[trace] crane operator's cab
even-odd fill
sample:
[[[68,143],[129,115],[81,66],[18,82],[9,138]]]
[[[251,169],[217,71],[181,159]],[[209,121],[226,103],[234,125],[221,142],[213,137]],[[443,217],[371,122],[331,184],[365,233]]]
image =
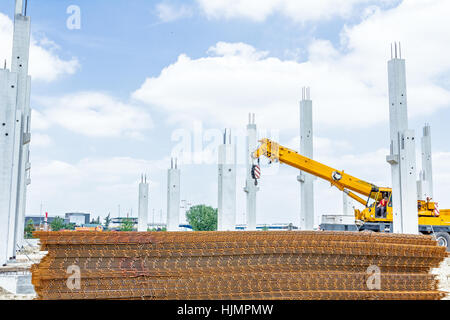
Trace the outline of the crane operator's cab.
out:
[[[362,222],[390,222],[393,220],[392,211],[392,194],[391,189],[387,188],[373,188],[368,197],[366,205],[366,208],[361,211],[357,209],[355,211],[355,217],[357,221],[359,220]]]

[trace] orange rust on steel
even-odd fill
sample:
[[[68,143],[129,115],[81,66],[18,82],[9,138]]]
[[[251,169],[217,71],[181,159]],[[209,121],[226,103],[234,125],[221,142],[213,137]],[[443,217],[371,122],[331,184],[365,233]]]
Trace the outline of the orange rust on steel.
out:
[[[431,268],[437,267],[448,254],[430,236],[344,232],[324,232],[296,231],[258,232],[68,232],[36,232],[35,236],[40,239],[42,249],[48,250],[48,255],[38,264],[32,266],[32,280],[39,299],[365,299],[440,299],[445,295],[438,290],[438,282],[434,275],[429,274]],[[73,265],[79,266],[81,274],[80,290],[72,290],[67,287],[67,268]],[[371,273],[366,272],[369,266],[377,266],[380,270],[381,289],[369,290],[366,283]]]

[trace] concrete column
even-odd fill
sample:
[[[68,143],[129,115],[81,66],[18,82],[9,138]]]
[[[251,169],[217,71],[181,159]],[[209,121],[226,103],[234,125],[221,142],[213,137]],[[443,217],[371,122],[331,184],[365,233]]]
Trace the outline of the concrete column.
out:
[[[406,81],[405,60],[401,58],[401,50],[400,45],[395,44],[391,49],[391,59],[388,63],[390,131],[390,154],[387,158],[387,162],[391,164],[392,182],[393,227],[394,233],[401,233],[418,234],[417,188],[416,177],[415,152],[415,141],[414,132],[408,129],[407,102],[406,93]]]
[[[5,69],[0,71],[0,264],[4,264],[7,259],[15,257],[17,248],[22,247],[26,197],[26,187],[29,183],[29,171],[30,167],[29,158],[30,126],[31,115],[30,98],[31,81],[28,75],[28,70],[30,39],[30,18],[23,15],[23,1],[17,0],[15,10],[11,71]]]
[[[167,231],[179,231],[179,223],[180,201],[180,171],[177,166],[177,159],[175,159],[175,165],[172,158],[171,163],[171,167],[168,171],[168,183],[167,187],[168,192],[167,197]]]
[[[139,232],[143,232],[147,231],[148,225],[148,204],[149,188],[149,184],[147,183],[147,179],[146,175],[142,175],[141,177],[141,181],[139,184],[139,188],[138,211],[138,230]]]
[[[350,216],[354,216],[353,200],[344,192],[342,192],[343,196],[343,215]]]
[[[251,173],[253,164],[253,160],[251,154],[256,150],[257,146],[257,130],[255,122],[255,114],[249,114],[249,122],[247,126],[247,132],[246,155],[247,155],[246,162],[246,171],[247,169],[246,184],[244,190],[246,193],[246,202],[247,214],[246,216],[247,230],[256,230],[256,194],[258,190],[259,192],[259,187],[256,185]]]
[[[16,133],[20,127],[16,122],[17,119],[20,124],[20,112],[16,115],[17,77],[17,73],[12,73],[7,70],[0,70],[0,265],[4,265],[11,256],[8,250],[8,246],[11,236],[10,232],[11,230],[10,225],[14,224],[11,220],[15,220],[15,207],[11,212],[11,207],[16,203],[12,200],[13,180],[13,167],[17,167],[17,162],[14,166],[14,158],[16,143]]]
[[[431,138],[431,129],[429,124],[425,124],[423,128],[423,135],[421,140],[421,144],[422,150],[421,149],[422,161],[422,169],[420,172],[420,177],[418,183],[418,200],[425,200],[428,198],[433,198],[433,188],[432,165],[432,161]]]
[[[423,188],[425,181],[423,179],[422,175],[422,171],[420,171],[419,174],[419,180],[417,180],[417,199],[419,200],[423,198]]]
[[[23,0],[16,0],[15,3],[15,15],[19,14],[19,15],[23,13]]]
[[[232,142],[231,132],[229,132],[227,136],[227,131],[225,131],[223,144],[219,145],[218,154],[219,159],[218,160],[218,231],[231,231],[235,230],[236,222],[236,151],[235,146]]]
[[[313,137],[312,114],[312,101],[310,98],[310,88],[302,88],[302,99],[300,102],[300,154],[312,159],[313,157]],[[301,194],[300,223],[300,230],[313,230],[314,224],[314,176],[301,171],[297,179],[300,183]]]
[[[16,217],[16,235],[15,233],[16,248],[20,248],[23,247],[24,237],[24,229],[26,209],[26,200],[27,186],[31,184],[30,171],[31,167],[30,158],[31,125],[31,109],[30,107],[31,79],[28,75],[27,80],[27,91],[22,120],[22,147],[20,157],[21,166],[20,175],[20,182],[19,192],[20,196],[18,204],[18,213]]]
[[[401,221],[402,225],[401,227],[402,233],[414,234],[418,234],[418,220],[417,197],[416,168],[415,135],[413,130],[406,130],[401,134],[400,147],[400,165],[401,187],[401,195],[402,217]],[[395,229],[395,222],[394,225],[394,233]]]
[[[14,23],[13,52],[11,64],[11,71],[18,74],[16,110],[20,110],[21,116],[20,137],[18,137],[18,160],[19,164],[17,168],[17,190],[15,195],[16,199],[14,230],[14,242],[10,247],[11,255],[15,257],[15,251],[23,245],[25,211],[26,211],[26,189],[30,182],[29,175],[30,168],[29,155],[29,145],[31,138],[31,112],[30,103],[31,79],[28,75],[29,53],[31,28],[30,23],[30,18],[22,15],[24,7],[23,1],[16,1],[16,14]],[[19,14],[17,10],[21,10]]]

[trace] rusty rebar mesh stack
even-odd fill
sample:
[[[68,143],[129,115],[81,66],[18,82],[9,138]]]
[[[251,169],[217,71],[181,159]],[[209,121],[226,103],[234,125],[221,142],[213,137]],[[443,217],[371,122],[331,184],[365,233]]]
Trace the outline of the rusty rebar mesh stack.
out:
[[[32,266],[32,281],[39,299],[440,299],[445,295],[438,290],[437,280],[430,272],[431,268],[437,267],[446,256],[446,250],[429,237],[425,236],[355,232],[294,231],[258,232],[36,232],[35,236],[40,238],[42,249],[49,252],[40,263]],[[67,285],[74,270],[72,265],[80,269],[80,288]],[[377,268],[381,272],[378,290],[371,271]]]

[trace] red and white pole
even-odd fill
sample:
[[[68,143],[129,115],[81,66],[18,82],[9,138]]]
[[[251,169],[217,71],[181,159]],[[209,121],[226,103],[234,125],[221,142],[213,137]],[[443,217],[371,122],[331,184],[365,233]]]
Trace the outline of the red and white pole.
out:
[[[48,231],[48,212],[45,212],[44,225],[44,231]]]

